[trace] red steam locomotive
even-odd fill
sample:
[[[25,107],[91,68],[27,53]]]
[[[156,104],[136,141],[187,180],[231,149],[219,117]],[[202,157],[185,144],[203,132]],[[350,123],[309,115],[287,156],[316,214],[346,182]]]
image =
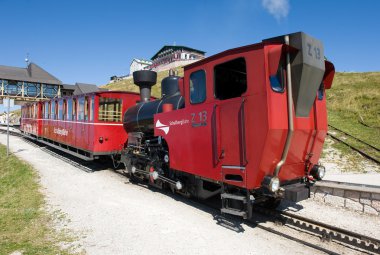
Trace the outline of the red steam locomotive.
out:
[[[327,130],[327,118],[325,90],[331,87],[335,71],[333,64],[325,60],[323,43],[301,32],[264,40],[260,43],[228,50],[184,67],[184,78],[171,74],[162,81],[161,89],[162,97],[153,101],[150,95],[151,86],[156,83],[157,73],[145,70],[133,73],[134,83],[140,87],[140,101],[132,105],[135,95],[125,95],[132,98],[123,108],[124,112],[123,125],[127,135],[114,132],[121,138],[116,142],[119,148],[112,151],[113,158],[125,165],[125,170],[131,178],[145,180],[151,185],[160,188],[168,187],[181,194],[204,199],[220,195],[222,200],[222,212],[249,218],[253,204],[264,203],[269,206],[276,206],[282,198],[297,202],[309,197],[309,188],[315,181],[323,178],[326,169],[318,163]],[[100,133],[88,136],[98,142]]]

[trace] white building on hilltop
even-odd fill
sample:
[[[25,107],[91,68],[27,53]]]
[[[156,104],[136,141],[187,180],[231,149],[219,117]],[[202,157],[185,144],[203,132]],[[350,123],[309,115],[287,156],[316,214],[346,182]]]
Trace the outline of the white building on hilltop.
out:
[[[131,63],[130,68],[130,75],[132,75],[134,71],[142,70],[151,65],[152,65],[152,61],[140,59],[134,58]]]

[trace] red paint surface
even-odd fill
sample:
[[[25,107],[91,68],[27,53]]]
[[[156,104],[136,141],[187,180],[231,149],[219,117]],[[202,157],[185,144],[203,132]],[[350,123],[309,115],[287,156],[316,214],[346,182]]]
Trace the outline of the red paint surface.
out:
[[[269,76],[274,74],[278,67],[282,52],[286,48],[281,45],[257,44],[226,51],[185,67],[183,91],[186,103],[185,109],[155,115],[155,122],[159,120],[170,127],[169,131],[166,135],[162,130],[155,129],[155,135],[161,136],[168,142],[171,168],[181,171],[250,189],[260,188],[263,177],[267,175],[273,175],[275,167],[281,158],[288,131],[287,92],[281,93],[274,92],[270,87]],[[286,181],[303,178],[307,175],[305,171],[308,158],[313,165],[318,162],[326,134],[327,124],[326,102],[324,97],[323,101],[316,99],[314,106],[307,118],[294,118],[294,125],[295,129],[288,156],[279,176],[281,181]],[[246,60],[247,74],[247,90],[241,97],[225,100],[219,100],[214,98],[214,66],[243,56]],[[204,68],[206,73],[207,89],[207,97],[204,103],[194,105],[189,103],[189,77],[191,73]],[[197,117],[200,112],[207,112],[207,120],[205,125],[198,125],[197,121],[192,124],[192,115]],[[226,175],[241,176],[242,181],[226,180]],[[183,125],[172,125],[169,123],[178,123],[182,121]],[[241,109],[245,109],[243,117],[240,113]],[[232,165],[235,169],[227,168]]]
[[[41,138],[45,138],[59,143],[77,148],[91,153],[104,154],[116,153],[122,150],[127,139],[127,133],[123,130],[122,121],[118,122],[103,122],[98,120],[99,97],[103,97],[118,98],[122,99],[122,114],[130,107],[135,104],[141,98],[137,93],[119,92],[97,92],[97,93],[82,95],[91,97],[94,95],[95,102],[94,105],[94,117],[93,121],[87,120],[64,120],[46,119],[42,117],[42,103],[35,103],[41,105],[39,109],[37,118],[22,118],[21,130],[27,133],[32,134]],[[52,103],[58,102],[67,99],[76,98],[78,99],[82,96],[74,96],[51,100]],[[22,112],[26,110],[27,105],[22,107]],[[101,136],[103,138],[103,142],[98,141]]]

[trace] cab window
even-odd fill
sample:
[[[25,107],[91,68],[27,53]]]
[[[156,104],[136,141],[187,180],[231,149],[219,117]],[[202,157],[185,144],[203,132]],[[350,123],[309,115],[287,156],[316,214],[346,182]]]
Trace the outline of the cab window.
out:
[[[269,77],[271,87],[273,91],[280,93],[284,92],[285,88],[286,80],[286,70],[285,59],[283,56],[280,61],[276,74]]]
[[[246,92],[247,88],[247,82],[246,63],[244,58],[239,58],[214,66],[214,80],[215,98],[220,100],[224,100],[232,98],[239,97]]]
[[[204,102],[206,98],[206,75],[204,70],[199,70],[192,73],[191,72],[190,79],[190,101],[192,104],[196,104]]]

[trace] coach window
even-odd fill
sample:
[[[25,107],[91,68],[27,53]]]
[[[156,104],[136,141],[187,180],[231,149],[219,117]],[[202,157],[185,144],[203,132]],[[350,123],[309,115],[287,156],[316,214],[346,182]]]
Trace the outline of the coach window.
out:
[[[239,58],[214,66],[214,80],[215,98],[222,100],[224,100],[232,98],[239,97],[246,92],[247,88],[247,84],[246,63],[244,58]]]
[[[84,97],[79,97],[78,100],[78,121],[83,121],[84,119]]]
[[[58,117],[58,102],[56,101],[54,101],[54,119],[56,120]]]
[[[90,115],[90,121],[93,121],[94,119],[94,104],[95,98],[93,95],[91,99]]]
[[[37,113],[36,108],[37,108],[35,103],[34,105],[33,103],[33,114],[32,118],[36,118],[36,114],[37,116],[36,111]]]
[[[63,99],[63,107],[62,120],[66,120],[67,118],[67,100],[65,99]]]
[[[62,114],[63,116],[63,101],[61,98],[58,102],[58,110],[57,119],[61,120],[63,119]]]
[[[73,103],[72,99],[67,99],[67,120],[72,120],[72,112],[73,106],[72,101]]]
[[[74,121],[76,120],[77,112],[77,100],[78,99],[74,98],[72,100],[72,120]]]
[[[46,102],[44,103],[45,107],[45,113],[44,118],[47,119],[49,118],[49,102]]]
[[[280,61],[276,74],[269,77],[271,87],[273,91],[280,93],[284,92],[285,88],[286,79],[285,58],[282,58]]]
[[[206,98],[206,75],[204,70],[199,70],[192,73],[191,72],[190,79],[190,101],[192,104],[196,104],[204,102]]]
[[[54,106],[53,102],[51,101],[49,101],[49,119],[52,119],[53,118]]]
[[[99,100],[99,121],[112,122],[121,122],[122,108],[122,99],[114,98],[108,98],[100,97]]]
[[[85,97],[84,108],[84,120],[87,121],[88,121],[89,113],[89,105],[90,107],[89,101],[89,97],[87,96]]]

